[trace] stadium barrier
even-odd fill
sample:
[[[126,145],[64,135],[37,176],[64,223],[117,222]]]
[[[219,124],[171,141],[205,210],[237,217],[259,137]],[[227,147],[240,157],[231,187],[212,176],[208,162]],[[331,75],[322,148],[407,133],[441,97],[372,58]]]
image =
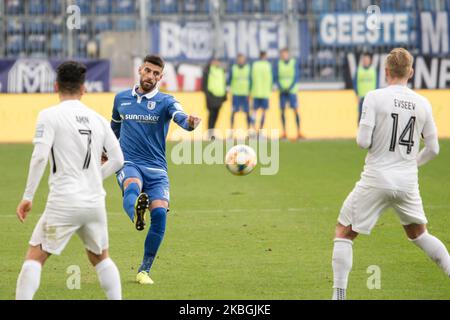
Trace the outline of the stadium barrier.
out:
[[[302,131],[306,138],[317,139],[352,138],[356,137],[357,127],[356,123],[357,115],[357,100],[352,90],[341,90],[339,91],[303,91],[298,93],[300,108]],[[0,143],[31,143],[34,133],[37,114],[43,109],[58,103],[58,96],[54,94],[0,94]],[[418,92],[428,98],[433,107],[433,111],[440,138],[450,138],[450,90],[419,90]],[[182,105],[187,113],[192,113],[202,117],[202,131],[206,131],[207,123],[207,113],[204,94],[199,92],[189,93],[183,92],[173,94]],[[83,96],[82,101],[109,120],[111,115],[114,93],[92,93]],[[278,95],[275,91],[270,98],[270,107],[266,115],[266,129],[281,129],[280,111],[278,105]],[[224,135],[230,125],[231,105],[230,97],[222,107],[217,125],[218,133]],[[296,136],[295,125],[292,111],[288,108],[286,114],[288,137]],[[238,113],[236,117],[235,128],[246,128],[245,117],[244,113]],[[169,140],[177,140],[179,130],[175,136],[173,133],[177,126],[171,125],[169,135]],[[183,133],[181,137],[191,135],[199,137],[198,133]]]

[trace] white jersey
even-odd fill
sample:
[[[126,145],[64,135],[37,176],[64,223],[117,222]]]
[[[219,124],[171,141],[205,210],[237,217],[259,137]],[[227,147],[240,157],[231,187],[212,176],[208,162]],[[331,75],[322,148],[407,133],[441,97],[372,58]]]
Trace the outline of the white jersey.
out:
[[[365,125],[373,128],[372,143],[367,155],[360,182],[364,185],[393,190],[409,191],[418,189],[418,178],[417,157],[419,150],[421,136],[427,137],[438,133],[433,119],[431,106],[427,99],[405,86],[393,85],[386,88],[372,91],[367,94],[364,100],[360,125]]]
[[[103,182],[101,168],[101,157],[103,150],[110,150],[118,147],[118,141],[106,120],[96,112],[90,109],[78,100],[67,100],[53,107],[41,111],[38,117],[35,136],[33,140],[33,144],[43,143],[51,147],[50,160],[49,193],[46,205],[53,207],[77,207],[92,208],[105,206],[105,192],[103,188]]]

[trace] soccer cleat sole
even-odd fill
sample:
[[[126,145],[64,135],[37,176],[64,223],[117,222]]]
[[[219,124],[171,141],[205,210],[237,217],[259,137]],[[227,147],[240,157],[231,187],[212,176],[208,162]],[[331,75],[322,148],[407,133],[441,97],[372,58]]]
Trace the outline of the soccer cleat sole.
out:
[[[145,219],[145,212],[148,207],[149,201],[148,195],[145,193],[141,193],[138,197],[136,201],[135,212],[136,221],[135,222],[135,226],[138,231],[141,231],[145,229],[145,224],[146,226]]]

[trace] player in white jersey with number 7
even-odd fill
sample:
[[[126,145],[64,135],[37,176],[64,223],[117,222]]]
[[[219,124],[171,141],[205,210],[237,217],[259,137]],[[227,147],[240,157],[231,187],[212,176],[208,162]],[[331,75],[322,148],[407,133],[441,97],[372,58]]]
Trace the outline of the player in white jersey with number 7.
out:
[[[84,84],[87,67],[77,62],[69,61],[63,63],[58,67],[55,91],[59,93],[60,103],[53,107],[43,110],[38,117],[35,136],[33,142],[35,146],[32,155],[25,194],[17,209],[17,216],[22,223],[31,209],[34,195],[50,157],[49,193],[45,210],[33,232],[23,266],[17,281],[16,300],[32,299],[39,286],[42,266],[51,254],[59,255],[75,232],[84,243],[89,260],[96,269],[101,285],[109,299],[121,299],[121,287],[119,271],[108,255],[108,237],[105,204],[105,193],[102,180],[123,167],[123,156],[118,142],[106,119],[84,105],[80,100],[85,90]],[[102,165],[102,151],[107,151],[109,160]]]
[[[394,208],[410,241],[419,247],[450,276],[450,257],[446,248],[440,240],[428,233],[426,228],[427,220],[424,212],[418,184],[418,168],[436,156],[439,151],[437,131],[433,118],[431,106],[428,100],[407,87],[407,83],[413,74],[413,58],[409,52],[401,47],[392,50],[386,59],[386,76],[389,86],[385,88],[369,92],[365,99],[357,139],[359,147],[369,149],[361,178],[342,206],[335,232],[332,266],[334,275],[333,299],[345,300],[348,277],[352,267],[352,247],[353,241],[359,233],[370,234],[382,212],[389,207]],[[426,146],[419,152],[421,137]]]

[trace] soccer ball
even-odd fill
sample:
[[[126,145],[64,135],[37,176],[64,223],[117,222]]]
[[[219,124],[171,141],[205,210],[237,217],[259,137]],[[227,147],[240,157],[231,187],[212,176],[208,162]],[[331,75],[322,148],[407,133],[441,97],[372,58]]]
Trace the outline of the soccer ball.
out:
[[[229,150],[226,155],[225,159],[225,163],[227,168],[232,174],[237,175],[246,175],[250,173],[255,167],[257,163],[257,157],[255,151],[250,147],[246,145],[236,145]]]

